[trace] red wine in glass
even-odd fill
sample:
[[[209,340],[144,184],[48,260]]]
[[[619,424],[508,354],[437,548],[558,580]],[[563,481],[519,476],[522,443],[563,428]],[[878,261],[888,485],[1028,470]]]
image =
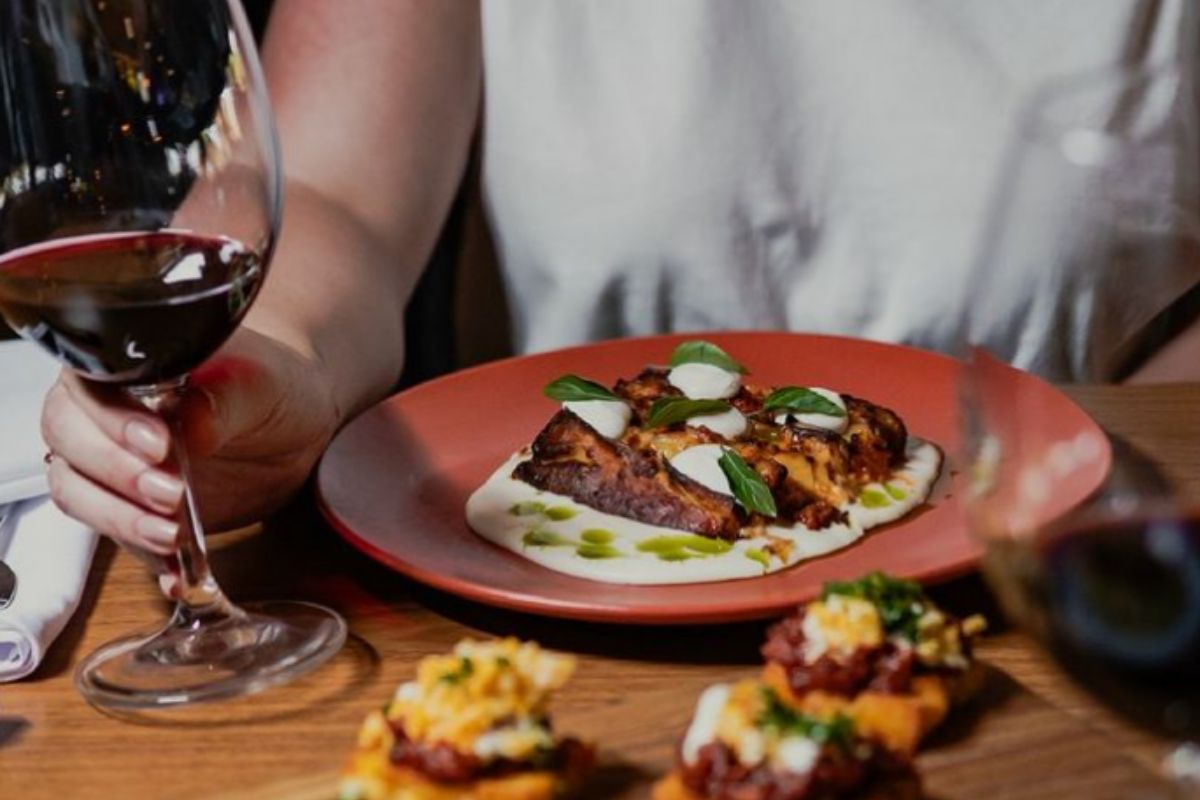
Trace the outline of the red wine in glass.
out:
[[[151,233],[111,234],[53,240],[0,256],[0,312],[22,336],[41,345],[64,363],[90,379],[114,384],[139,385],[159,383],[185,374],[214,352],[230,336],[252,301],[263,278],[264,257],[246,245],[231,239],[168,230]]]
[[[1160,511],[1127,515],[1085,514],[1036,536],[1017,540],[995,540],[988,543],[988,575],[1010,611],[1045,643],[1057,660],[1098,699],[1124,715],[1167,736],[1190,741],[1200,738],[1200,515]]]

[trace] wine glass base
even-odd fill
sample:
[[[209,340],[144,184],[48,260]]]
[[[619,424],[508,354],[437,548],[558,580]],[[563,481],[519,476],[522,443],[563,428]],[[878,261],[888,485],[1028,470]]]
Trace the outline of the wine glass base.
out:
[[[322,606],[304,602],[270,602],[250,604],[213,620],[185,620],[178,612],[164,628],[154,634],[125,637],[108,643],[89,655],[76,669],[75,684],[86,700],[97,707],[122,710],[156,709],[248,695],[294,679],[324,663],[341,649],[348,631],[340,615]]]

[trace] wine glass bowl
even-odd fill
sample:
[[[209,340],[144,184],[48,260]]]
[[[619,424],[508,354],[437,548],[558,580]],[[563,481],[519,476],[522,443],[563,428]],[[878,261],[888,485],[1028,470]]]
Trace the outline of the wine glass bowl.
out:
[[[278,602],[239,607],[227,600],[210,571],[176,410],[186,389],[189,372],[216,352],[245,317],[266,276],[281,217],[281,175],[272,117],[252,38],[238,0],[18,0],[0,12],[0,175],[0,311],[10,326],[89,381],[112,384],[167,422],[174,439],[164,468],[178,472],[185,485],[176,553],[155,563],[177,606],[165,628],[111,642],[85,658],[76,671],[76,684],[90,702],[103,707],[130,709],[158,708],[246,694],[300,675],[337,653],[346,636],[345,622],[330,610],[307,602]]]
[[[972,278],[972,309],[986,309],[966,322],[962,392],[966,505],[972,529],[985,546],[984,573],[1006,612],[1096,698],[1131,720],[1176,740],[1197,740],[1200,729],[1200,506],[1118,447],[1107,485],[1082,505],[1061,503],[1068,487],[1110,451],[1107,443],[1087,435],[1031,423],[1040,412],[1036,402],[1007,390],[998,376],[1010,360],[1060,382],[1103,383],[1128,378],[1197,317],[1200,306],[1200,177],[1194,145],[1198,129],[1190,74],[1185,64],[1168,63],[1140,68],[1109,70],[1051,83],[1026,103],[1004,166]],[[1031,299],[1020,315],[1006,319],[986,311],[990,299],[1022,292]],[[1031,327],[1054,331],[1057,336],[1027,335]],[[1176,771],[1184,784],[1198,778]]]

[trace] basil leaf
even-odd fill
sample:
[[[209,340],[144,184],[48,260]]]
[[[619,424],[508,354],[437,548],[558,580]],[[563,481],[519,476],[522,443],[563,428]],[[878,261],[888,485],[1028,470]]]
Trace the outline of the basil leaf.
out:
[[[689,363],[698,363],[711,365],[729,371],[743,374],[747,373],[746,368],[737,362],[717,345],[701,340],[683,342],[673,352],[670,362],[670,366],[674,367]]]
[[[722,413],[729,410],[731,406],[727,401],[712,399],[693,399],[677,396],[659,398],[654,402],[643,426],[649,428],[663,427],[686,421],[691,417]]]
[[[563,402],[600,400],[620,400],[615,394],[605,387],[597,383],[572,374],[568,374],[560,377],[545,386],[543,390],[544,395],[556,401]]]
[[[764,403],[764,409],[786,411],[792,413],[814,413],[837,417],[845,417],[846,413],[841,407],[820,394],[808,388],[790,386],[778,389],[771,393]]]
[[[761,477],[736,451],[726,449],[720,458],[718,463],[728,480],[739,503],[749,511],[754,512],[770,517],[776,517],[778,513],[774,499],[768,487]]]

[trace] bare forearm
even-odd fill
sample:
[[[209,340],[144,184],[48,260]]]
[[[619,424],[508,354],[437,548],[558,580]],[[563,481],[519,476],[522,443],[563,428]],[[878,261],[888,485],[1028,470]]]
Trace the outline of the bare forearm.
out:
[[[283,233],[262,293],[245,325],[286,344],[312,360],[332,387],[340,415],[345,419],[384,395],[400,373],[403,355],[403,289],[396,278],[398,256],[336,201],[295,180],[287,183]]]
[[[1128,383],[1200,382],[1200,321],[1193,323],[1157,352],[1130,377]]]
[[[339,412],[348,416],[381,396],[399,375],[403,352],[403,310],[450,207],[465,166],[478,111],[481,72],[477,5],[471,0],[431,3],[418,0],[362,0],[340,5],[322,0],[280,0],[276,6],[263,56],[278,118],[286,174],[285,219],[272,273],[247,324],[315,358],[336,390]]]

